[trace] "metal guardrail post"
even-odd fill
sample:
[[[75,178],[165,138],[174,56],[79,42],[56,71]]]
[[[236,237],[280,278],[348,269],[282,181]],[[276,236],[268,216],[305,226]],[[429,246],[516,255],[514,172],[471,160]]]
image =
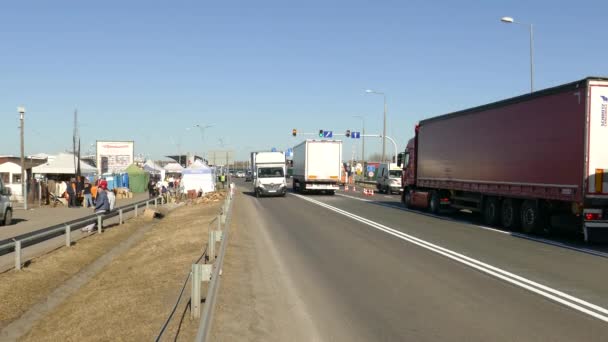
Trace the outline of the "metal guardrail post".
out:
[[[150,208],[149,207],[149,201],[146,201],[146,209]]]
[[[215,250],[215,233],[214,229],[209,231],[208,248],[208,257],[209,263],[213,263],[215,260],[215,255],[216,257]]]
[[[123,223],[123,210],[121,209],[119,209],[119,225],[122,225]]]
[[[70,247],[71,245],[71,227],[70,225],[66,225],[65,228],[65,235],[66,247]]]
[[[102,232],[102,228],[103,220],[101,215],[100,214],[97,218],[98,233],[101,234]]]
[[[138,206],[139,205],[135,204],[134,209],[134,217],[138,217]]]
[[[154,206],[157,207],[158,205],[157,201],[158,203],[158,198],[155,198],[154,201]]]
[[[200,311],[201,295],[201,287],[202,265],[198,264],[192,264],[192,278],[191,301],[191,319],[199,319],[201,310]]]
[[[15,269],[17,270],[21,270],[21,264],[22,266],[21,259],[22,253],[21,242],[22,241],[18,240],[16,241],[15,242]]]

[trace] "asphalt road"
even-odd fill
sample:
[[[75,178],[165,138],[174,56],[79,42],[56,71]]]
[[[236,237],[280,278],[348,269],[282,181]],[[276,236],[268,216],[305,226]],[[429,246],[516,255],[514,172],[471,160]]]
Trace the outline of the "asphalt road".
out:
[[[290,193],[284,198],[265,198],[243,197],[259,221],[250,224],[270,238],[267,246],[257,248],[256,253],[263,255],[272,249],[281,259],[293,290],[304,303],[305,317],[311,317],[316,337],[327,340],[500,341],[606,341],[608,329],[608,257],[553,245],[479,227],[473,223],[433,217],[402,210],[396,203],[398,196],[376,195],[372,198],[342,193],[332,196],[302,196]],[[247,191],[248,184],[238,183],[242,190]]]

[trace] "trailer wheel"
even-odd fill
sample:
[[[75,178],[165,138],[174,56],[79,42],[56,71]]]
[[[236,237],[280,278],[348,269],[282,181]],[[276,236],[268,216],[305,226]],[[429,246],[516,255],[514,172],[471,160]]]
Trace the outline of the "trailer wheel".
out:
[[[440,197],[438,191],[431,191],[429,203],[429,212],[436,215],[439,214],[440,210]]]
[[[521,218],[522,228],[523,232],[528,234],[541,232],[541,223],[545,220],[543,220],[541,211],[539,205],[535,201],[527,200],[523,202],[521,209]]]
[[[520,208],[520,202],[517,200],[508,198],[503,200],[501,207],[501,223],[504,228],[510,230],[514,230],[519,229],[521,221]]]
[[[500,207],[498,198],[494,197],[488,197],[485,201],[484,209],[483,211],[484,223],[487,225],[493,226],[497,225],[500,221],[501,208]]]

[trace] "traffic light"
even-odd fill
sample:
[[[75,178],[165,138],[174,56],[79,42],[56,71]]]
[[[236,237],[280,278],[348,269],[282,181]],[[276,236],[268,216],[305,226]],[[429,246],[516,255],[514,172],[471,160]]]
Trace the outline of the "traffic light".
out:
[[[322,138],[324,137],[324,133],[323,129],[320,129],[319,132],[318,136],[320,137],[318,138]]]
[[[351,131],[350,130],[346,130],[345,136],[348,138],[350,137],[351,133]]]
[[[294,128],[292,131],[292,136],[296,137],[297,135],[297,129]]]

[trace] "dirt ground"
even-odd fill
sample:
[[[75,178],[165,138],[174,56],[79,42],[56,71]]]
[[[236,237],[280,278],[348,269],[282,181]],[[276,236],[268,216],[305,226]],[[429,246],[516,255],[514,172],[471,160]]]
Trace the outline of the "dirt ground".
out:
[[[20,271],[10,271],[0,274],[0,329],[4,328],[9,323],[22,315],[27,309],[47,296],[58,286],[105,253],[112,247],[135,232],[137,228],[143,224],[142,218],[127,221],[123,226],[114,226],[108,229],[101,235],[95,234],[78,241],[70,248],[61,248],[37,258],[33,259],[29,265]]]
[[[208,224],[217,214],[222,201],[183,206],[170,213],[144,234],[143,238],[126,252],[116,257],[86,284],[49,314],[39,320],[22,340],[29,341],[120,341],[150,340],[155,338],[174,305],[184,280],[190,270],[191,263],[201,255],[208,233]],[[2,318],[5,325],[16,318],[32,304],[42,299],[58,285],[76,273],[85,265],[98,257],[112,245],[111,234],[126,234],[137,229],[144,222],[133,221],[117,229],[110,230],[98,237],[93,236],[80,242],[78,248],[62,249],[35,261],[26,272],[10,272],[0,276],[0,293]],[[184,293],[184,297],[165,335],[173,339],[190,295],[189,283]],[[195,334],[198,323],[190,324],[187,310],[182,329],[183,336]],[[16,287],[18,278],[29,285]],[[94,246],[94,240],[104,241]]]

